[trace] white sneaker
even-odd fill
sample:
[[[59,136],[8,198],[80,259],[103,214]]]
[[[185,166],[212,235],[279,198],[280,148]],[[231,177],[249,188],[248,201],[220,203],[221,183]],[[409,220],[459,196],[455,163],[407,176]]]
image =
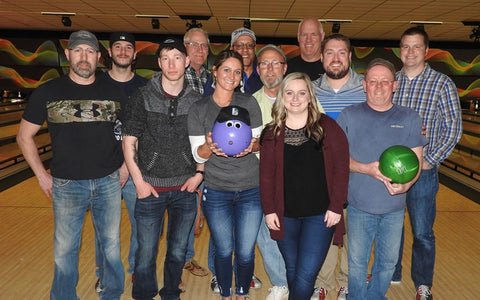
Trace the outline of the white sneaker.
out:
[[[310,299],[311,300],[325,300],[327,294],[327,290],[325,288],[321,287],[315,287],[314,291]]]
[[[269,289],[269,293],[265,299],[266,300],[281,300],[288,296],[289,292],[288,287],[286,286],[273,286],[273,287]]]
[[[337,300],[347,300],[348,292],[348,288],[346,287],[340,287],[340,288],[337,295]]]

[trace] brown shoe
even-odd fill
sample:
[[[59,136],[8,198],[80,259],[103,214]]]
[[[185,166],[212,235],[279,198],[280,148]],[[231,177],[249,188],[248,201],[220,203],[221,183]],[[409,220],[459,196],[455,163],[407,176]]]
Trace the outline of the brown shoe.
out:
[[[183,282],[181,281],[179,284],[178,288],[182,291],[180,292],[183,293],[186,291],[186,288]]]
[[[208,275],[209,272],[198,264],[193,258],[184,265],[184,269],[185,269],[191,272],[193,275],[202,277]]]

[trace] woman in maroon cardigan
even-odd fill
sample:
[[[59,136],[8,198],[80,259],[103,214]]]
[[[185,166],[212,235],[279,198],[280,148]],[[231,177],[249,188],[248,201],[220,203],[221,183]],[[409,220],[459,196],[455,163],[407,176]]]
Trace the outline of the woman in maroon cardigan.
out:
[[[319,112],[316,102],[316,98],[308,75],[301,73],[290,73],[283,81],[272,111],[273,120],[265,129],[261,138],[260,173],[260,183],[261,199],[267,226],[270,230],[271,237],[276,240],[286,264],[288,285],[290,290],[289,299],[296,300],[308,300],[312,296],[316,276],[323,263],[333,237],[336,244],[341,245],[345,227],[342,213],[347,196],[349,169],[349,159],[348,144],[345,134],[333,119]]]

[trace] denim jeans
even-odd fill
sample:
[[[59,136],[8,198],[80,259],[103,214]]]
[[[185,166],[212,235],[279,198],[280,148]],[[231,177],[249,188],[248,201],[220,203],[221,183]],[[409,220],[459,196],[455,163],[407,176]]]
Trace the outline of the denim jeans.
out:
[[[254,268],[254,259],[255,255],[254,248],[263,212],[260,202],[260,195],[258,187],[243,191],[225,191],[212,189],[205,186],[202,198],[202,207],[205,215],[212,235],[215,248],[215,268],[221,296],[228,297],[232,295],[232,254],[235,248],[235,262],[236,266],[235,287],[235,292],[237,296],[247,295],[249,290]]]
[[[269,230],[266,225],[264,216],[263,216],[259,231],[257,238],[257,244],[263,258],[265,270],[273,286],[288,286],[286,275],[285,263],[276,241],[271,238]]]
[[[325,214],[310,217],[294,218],[284,217],[284,230],[285,234],[283,239],[277,242],[285,262],[287,278],[289,290],[289,300],[309,300],[314,290],[315,279],[323,263],[328,251],[334,232],[334,227],[327,228],[324,220]]]
[[[433,284],[433,280],[435,257],[435,238],[433,228],[436,215],[436,196],[439,188],[438,169],[435,167],[429,170],[422,170],[418,180],[407,193],[407,205],[413,236],[412,254],[411,267],[411,276],[415,286],[425,285],[431,287]],[[401,275],[401,265],[403,250],[403,232],[402,237],[400,253],[395,272],[395,276]]]
[[[196,212],[196,194],[185,191],[172,191],[168,192],[159,192],[159,197],[157,198],[152,195],[146,198],[137,199],[135,209],[135,217],[137,224],[137,233],[138,247],[135,259],[135,278],[133,282],[132,293],[132,297],[137,300],[152,299],[157,293],[161,296],[162,300],[172,300],[179,299],[181,291],[178,287],[180,282],[185,259],[187,244],[188,234],[194,221]],[[156,273],[156,261],[158,249],[159,238],[163,229],[165,209],[168,211],[168,216],[167,235],[166,239],[167,249],[164,265],[164,287],[158,292],[158,287]]]
[[[73,180],[53,178],[53,205],[55,229],[54,238],[54,258],[55,262],[54,277],[50,297],[53,300],[78,299],[75,291],[78,280],[78,260],[81,243],[81,235],[86,212],[90,208],[95,235],[99,242],[99,248],[102,255],[102,263],[103,273],[100,278],[103,285],[103,290],[100,294],[100,299],[119,299],[124,290],[124,271],[120,254],[120,229],[121,207],[121,190],[118,170],[103,178],[84,180]]]
[[[198,212],[198,210],[197,208],[196,213],[196,216],[188,237],[187,248],[185,263],[189,261],[194,258],[195,254],[194,245],[195,236],[194,233],[196,225],[197,220],[201,217]],[[198,209],[199,204],[200,206],[200,200],[198,196],[195,198],[197,199],[196,203]],[[200,191],[204,190],[203,189],[204,183],[202,182],[199,186]]]
[[[136,199],[136,191],[135,186],[130,176],[128,180],[122,189],[122,196],[126,206],[129,213],[129,218],[131,226],[130,245],[128,259],[129,263],[129,267],[127,270],[128,273],[132,274],[134,269],[135,259],[135,253],[138,246],[136,236],[136,224],[134,216],[134,211]],[[102,258],[103,256],[100,249],[99,244],[99,240],[95,237],[95,259],[97,268],[96,273],[97,277],[101,279],[103,272],[102,264],[103,266]],[[103,284],[101,281],[100,285],[103,289]]]
[[[389,287],[392,276],[398,257],[398,250],[400,245],[401,233],[405,211],[402,209],[396,212],[381,214],[371,214],[357,209],[351,205],[347,206],[348,216],[348,262],[349,266],[348,275],[348,288],[349,292],[348,297],[349,300],[372,300],[387,299],[385,295]],[[366,281],[371,250],[374,243],[374,260],[372,268],[372,277],[367,286]]]

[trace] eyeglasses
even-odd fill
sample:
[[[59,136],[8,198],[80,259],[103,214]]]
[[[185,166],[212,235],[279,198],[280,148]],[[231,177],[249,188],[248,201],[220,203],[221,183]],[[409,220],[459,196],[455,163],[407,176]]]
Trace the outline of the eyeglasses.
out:
[[[234,44],[234,48],[237,49],[242,49],[246,48],[247,49],[253,49],[255,48],[255,44]]]
[[[209,46],[207,43],[190,42],[186,43],[188,45],[191,47],[195,48],[196,49],[200,49],[200,48],[204,50],[208,50]]]
[[[389,81],[391,80],[384,80],[380,81],[374,80],[368,80],[366,85],[373,86],[371,87],[376,86],[379,84],[383,87],[387,87],[391,85],[394,81],[395,80]]]
[[[263,62],[259,62],[258,64],[261,69],[265,69],[269,67],[270,66],[272,66],[272,68],[280,68],[281,66],[285,64],[285,62],[275,61],[267,62],[269,61],[261,61]]]

